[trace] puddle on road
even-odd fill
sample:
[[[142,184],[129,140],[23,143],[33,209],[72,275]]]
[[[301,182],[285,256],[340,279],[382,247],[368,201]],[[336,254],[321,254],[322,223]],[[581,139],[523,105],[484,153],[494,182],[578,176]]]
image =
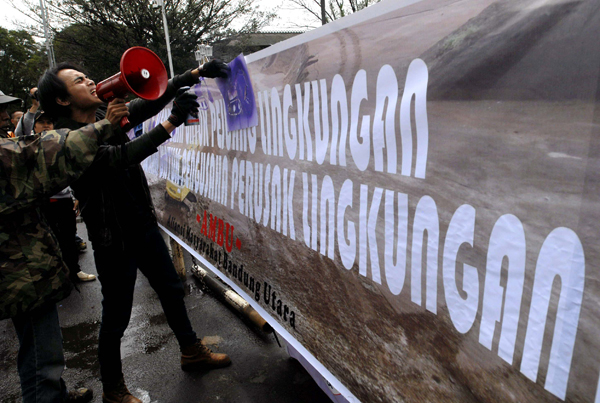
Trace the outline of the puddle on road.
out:
[[[258,375],[253,378],[251,378],[249,382],[255,384],[263,384],[268,378],[267,374],[266,373],[261,371]]]
[[[163,313],[149,317],[144,317],[143,313],[137,312],[132,318],[128,327],[121,341],[121,358],[137,353],[151,354],[162,349],[174,335],[167,324],[166,318]],[[99,375],[99,368],[97,354],[98,341],[100,322],[93,323],[81,323],[71,327],[62,328],[66,367],[92,371],[95,375]]]
[[[121,356],[124,358],[132,354],[139,352],[146,354],[150,354],[162,350],[169,340],[174,336],[167,324],[166,318],[163,312],[152,316],[147,316],[143,306],[134,306],[130,323],[121,341]]]
[[[151,354],[157,351],[161,351],[170,339],[169,335],[164,335],[162,336],[157,336],[151,337],[147,340],[142,340],[142,351],[146,354]]]
[[[81,323],[75,326],[62,328],[63,344],[65,355],[66,367],[93,371],[97,375],[99,375],[99,369],[97,355],[98,333],[99,332],[100,322],[93,323]]]

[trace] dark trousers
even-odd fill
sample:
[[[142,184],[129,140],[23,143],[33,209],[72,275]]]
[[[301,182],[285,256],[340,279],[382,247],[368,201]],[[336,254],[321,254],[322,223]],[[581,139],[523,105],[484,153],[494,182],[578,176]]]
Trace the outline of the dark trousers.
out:
[[[66,399],[67,391],[62,376],[65,364],[63,353],[62,337],[56,304],[49,303],[32,311],[16,316],[12,320],[16,330],[20,344],[17,361],[18,370],[20,378],[23,399],[23,403],[60,403]]]
[[[115,382],[122,376],[120,349],[121,339],[128,325],[131,315],[135,282],[138,268],[146,277],[158,296],[169,325],[175,334],[180,346],[185,346],[195,343],[196,335],[189,320],[184,302],[184,290],[183,285],[174,267],[166,246],[157,226],[155,225],[145,232],[140,231],[135,235],[131,235],[125,243],[125,248],[121,245],[97,248],[94,245],[94,257],[102,288],[103,302],[102,321],[100,331],[98,351],[102,381],[106,383]]]
[[[64,261],[69,269],[69,274],[72,280],[77,281],[77,273],[80,272],[79,259],[79,252],[75,243],[76,225],[76,215],[73,209],[74,204],[71,198],[59,198],[46,204],[43,208],[43,213],[58,241]]]

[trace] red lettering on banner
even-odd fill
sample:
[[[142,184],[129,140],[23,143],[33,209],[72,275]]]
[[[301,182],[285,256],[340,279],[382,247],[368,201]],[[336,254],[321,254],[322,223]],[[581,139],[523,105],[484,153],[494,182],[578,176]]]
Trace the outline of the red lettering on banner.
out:
[[[219,245],[220,246],[225,246],[227,252],[231,252],[234,246],[240,251],[242,247],[242,243],[240,239],[235,237],[233,232],[235,227],[224,221],[223,219],[209,213],[205,210],[203,215],[197,214],[196,219],[197,223],[202,223],[200,233]]]
[[[200,231],[202,235],[208,236],[208,227],[207,220],[208,222],[207,213],[205,210],[201,230],[202,231]]]
[[[210,225],[208,234],[208,238],[212,240],[214,242],[216,242],[216,232],[217,224],[218,220],[216,216],[213,216],[211,213],[210,218]]]

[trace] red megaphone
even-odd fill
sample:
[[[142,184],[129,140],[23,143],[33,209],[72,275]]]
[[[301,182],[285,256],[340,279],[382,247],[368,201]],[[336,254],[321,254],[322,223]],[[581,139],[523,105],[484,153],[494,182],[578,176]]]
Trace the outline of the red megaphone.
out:
[[[143,47],[133,47],[124,52],[120,61],[120,72],[104,80],[97,84],[96,91],[97,96],[105,102],[109,102],[116,98],[124,98],[129,93],[133,93],[140,98],[148,100],[155,100],[162,96],[166,90],[168,83],[168,77],[166,69],[162,61],[155,53],[148,49]],[[123,117],[120,124],[123,129],[129,125],[129,120],[125,117]]]

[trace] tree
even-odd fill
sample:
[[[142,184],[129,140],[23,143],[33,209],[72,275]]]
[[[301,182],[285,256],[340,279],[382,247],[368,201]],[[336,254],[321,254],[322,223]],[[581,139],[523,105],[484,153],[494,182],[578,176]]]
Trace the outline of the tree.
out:
[[[381,0],[289,0],[290,2],[306,11],[324,25],[327,23],[363,9],[380,1]]]
[[[54,45],[57,62],[68,60],[82,64],[94,79],[105,78],[117,72],[121,55],[124,51],[133,46],[144,46],[154,51],[167,64],[167,53],[160,7],[156,8],[147,0],[122,1],[118,0],[55,0],[47,2],[53,25],[59,25],[64,28],[55,29]],[[166,0],[165,5],[175,72],[182,72],[197,64],[193,53],[199,43],[210,43],[228,35],[256,32],[274,16],[258,11],[253,4],[256,0]],[[33,13],[39,9],[34,0],[26,0]],[[233,23],[239,28],[235,29],[231,28]]]
[[[104,39],[110,37],[110,29],[103,27],[99,27],[94,29],[82,24],[73,24],[65,28],[56,35],[53,42],[54,44],[55,56],[58,62],[65,61],[73,62],[82,67],[90,77],[97,81],[97,82],[114,74],[119,70],[119,62],[122,54],[129,46],[113,41]],[[144,47],[148,44],[142,44]]]
[[[37,85],[37,81],[47,66],[47,60],[45,53],[33,39],[29,33],[24,30],[8,30],[0,27],[0,50],[3,51],[3,56],[0,56],[0,89],[5,93],[22,99],[26,99],[29,89]]]

